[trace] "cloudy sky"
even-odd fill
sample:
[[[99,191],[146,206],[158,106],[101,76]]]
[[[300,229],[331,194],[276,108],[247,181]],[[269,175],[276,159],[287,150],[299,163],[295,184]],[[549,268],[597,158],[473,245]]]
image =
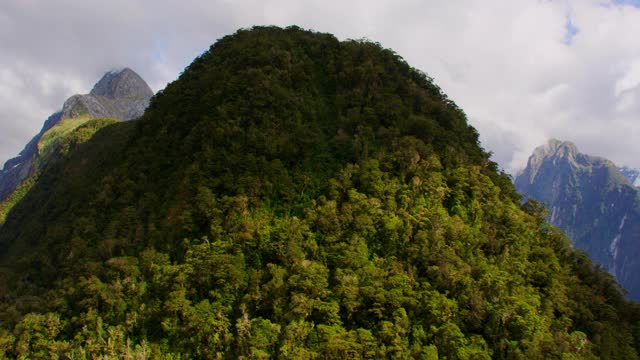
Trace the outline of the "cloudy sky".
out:
[[[472,125],[479,130],[483,146],[494,153],[494,160],[511,172],[523,167],[533,149],[551,137],[574,141],[583,152],[606,157],[617,163],[640,167],[640,41],[640,0],[353,0],[196,0],[192,1],[146,0],[1,0],[0,5],[0,162],[15,156],[29,139],[38,132],[48,115],[60,109],[65,99],[76,93],[86,93],[105,71],[127,65],[140,74],[156,92],[176,78],[191,61],[217,39],[240,28],[259,24],[292,25],[333,33],[339,38],[367,38],[393,49],[415,67],[429,74],[467,114]]]

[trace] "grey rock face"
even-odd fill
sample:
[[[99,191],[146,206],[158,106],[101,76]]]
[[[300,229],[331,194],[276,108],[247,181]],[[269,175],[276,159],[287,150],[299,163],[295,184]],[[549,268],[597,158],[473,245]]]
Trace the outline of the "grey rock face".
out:
[[[90,93],[86,95],[75,95],[68,99],[65,103],[62,110],[62,118],[71,118],[86,115],[93,117],[109,117],[121,119],[126,121],[141,116],[148,105],[153,93],[147,84],[140,76],[130,69],[126,68],[121,70],[108,72],[94,86]]]
[[[33,171],[33,162],[38,152],[37,145],[43,134],[60,122],[62,116],[62,112],[56,112],[49,117],[45,122],[41,131],[33,138],[27,144],[17,157],[11,159],[5,162],[4,166],[0,171],[0,201],[2,201],[14,191]]]
[[[618,169],[612,162],[606,159],[580,153],[574,144],[551,139],[547,144],[536,149],[529,159],[526,169],[516,176],[515,183],[516,189],[522,194],[545,204],[549,212],[549,220],[551,224],[563,230],[572,241],[575,247],[585,250],[595,262],[608,270],[629,292],[629,297],[640,301],[640,193]]]
[[[96,96],[102,96],[114,99],[137,98],[150,98],[153,94],[153,93],[144,80],[135,72],[128,68],[115,71],[111,71],[105,74],[99,82],[95,84],[90,94]]]
[[[633,168],[625,166],[621,167],[619,167],[620,172],[632,183],[635,187],[640,188],[640,169]]]
[[[16,158],[8,160],[0,171],[0,202],[8,196],[28,177],[36,171],[38,167],[44,164],[37,164],[38,150],[38,143],[44,134],[64,119],[72,119],[87,116],[91,118],[107,117],[119,119],[125,121],[140,117],[148,106],[153,93],[147,84],[139,75],[129,68],[125,68],[120,70],[108,72],[96,83],[90,93],[85,95],[75,95],[66,100],[61,111],[55,113],[46,120],[41,131],[30,141]]]
[[[103,108],[93,107],[94,104],[89,99],[87,107],[90,113],[101,114],[108,114],[112,117],[118,118],[126,121],[141,116],[148,105],[153,93],[145,81],[136,73],[128,68],[117,71],[113,71],[106,73],[103,77],[93,88],[87,97],[93,97],[99,101]],[[98,117],[103,115],[95,115]]]

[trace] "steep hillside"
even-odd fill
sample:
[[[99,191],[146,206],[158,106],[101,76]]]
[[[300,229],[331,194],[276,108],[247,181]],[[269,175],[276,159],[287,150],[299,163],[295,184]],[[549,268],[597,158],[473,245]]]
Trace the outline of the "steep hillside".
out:
[[[33,187],[38,180],[40,173],[47,171],[48,168],[54,167],[60,162],[65,161],[70,154],[74,152],[77,147],[86,142],[96,133],[103,128],[120,121],[119,119],[105,118],[100,118],[92,119],[88,117],[82,117],[63,120],[43,134],[39,143],[40,152],[33,158],[37,160],[37,169],[34,165],[33,173],[20,183],[4,200],[0,201],[0,227],[3,225],[8,214],[18,202],[20,202]]]
[[[141,116],[146,108],[153,93],[146,83],[140,76],[129,68],[107,72],[88,95],[75,95],[66,100],[61,110],[50,116],[45,122],[42,129],[25,147],[18,157],[8,160],[0,171],[0,206],[23,183],[29,184],[35,181],[32,177],[37,177],[38,172],[47,162],[47,156],[56,151],[58,140],[72,130],[92,118],[113,118],[123,120],[130,120]]]
[[[542,359],[637,358],[639,307],[624,300],[614,280],[573,249],[563,235],[546,225],[543,209],[532,201],[522,206],[508,176],[497,171],[462,111],[426,76],[380,45],[361,41],[338,41],[334,36],[289,28],[259,27],[222,38],[187,68],[177,81],[155,96],[141,120],[108,125],[45,172],[22,201],[13,208],[0,232],[0,349],[9,357],[41,358],[64,354],[70,358],[325,359],[415,358],[428,359]]]
[[[516,189],[523,194],[546,204],[550,212],[550,222],[564,231],[577,247],[586,251],[596,264],[600,264],[613,274],[633,299],[640,300],[640,239],[640,193],[610,160],[581,154],[573,143],[551,140],[547,145],[538,148],[530,158],[526,170],[515,179]]]

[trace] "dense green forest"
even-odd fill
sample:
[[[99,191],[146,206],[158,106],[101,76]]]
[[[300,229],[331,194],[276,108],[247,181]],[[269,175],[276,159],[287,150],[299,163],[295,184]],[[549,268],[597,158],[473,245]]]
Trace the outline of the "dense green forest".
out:
[[[640,344],[639,305],[626,301],[614,279],[572,248],[564,235],[546,224],[544,208],[532,201],[521,204],[508,175],[501,172],[479,145],[477,132],[467,123],[465,115],[426,74],[412,68],[395,53],[369,41],[339,41],[331,35],[291,28],[258,27],[223,37],[154,98],[142,119],[100,127],[83,126],[71,132],[52,165],[40,174],[28,192],[12,207],[0,232],[0,356],[24,359],[375,359],[636,359]]]

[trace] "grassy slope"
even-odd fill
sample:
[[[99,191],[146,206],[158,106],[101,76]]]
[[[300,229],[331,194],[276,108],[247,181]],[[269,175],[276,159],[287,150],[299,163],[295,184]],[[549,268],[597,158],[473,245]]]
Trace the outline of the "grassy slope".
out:
[[[99,130],[118,121],[117,119],[92,119],[88,117],[65,119],[47,131],[43,135],[38,143],[38,155],[34,162],[34,166],[38,169],[33,173],[8,196],[4,201],[0,202],[0,227],[6,220],[6,218],[13,207],[22,200],[37,182],[41,169],[49,165],[49,163],[61,161],[65,157],[78,146],[86,142]]]

